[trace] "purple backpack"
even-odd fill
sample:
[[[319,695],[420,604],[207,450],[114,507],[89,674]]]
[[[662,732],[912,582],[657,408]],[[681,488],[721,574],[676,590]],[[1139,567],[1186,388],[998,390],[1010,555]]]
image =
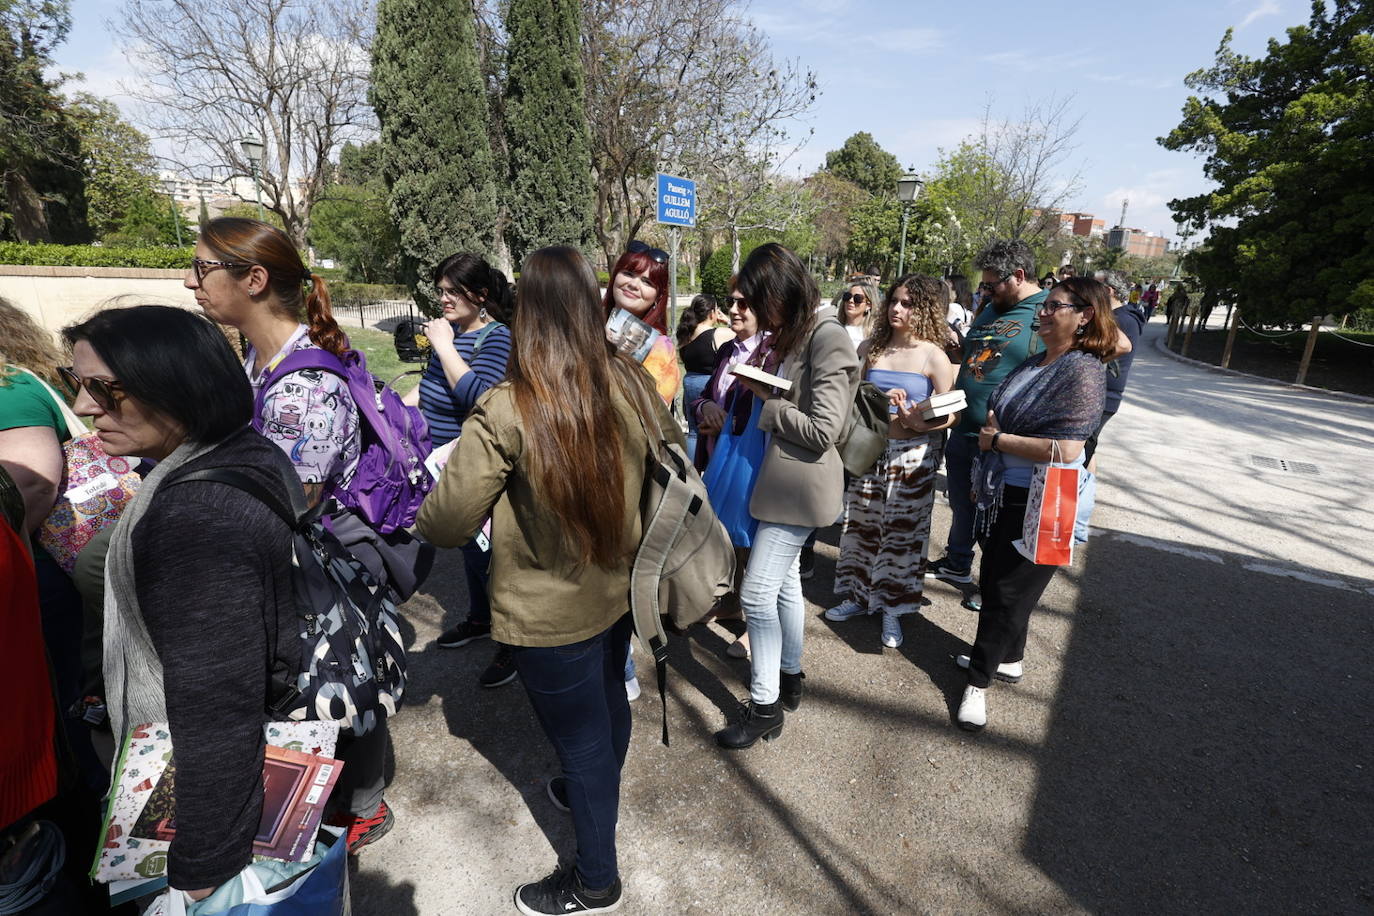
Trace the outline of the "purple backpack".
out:
[[[329,481],[323,495],[357,512],[370,527],[382,535],[412,526],[419,508],[434,482],[423,462],[432,449],[426,422],[418,408],[405,405],[398,394],[368,372],[362,353],[349,349],[342,359],[325,350],[313,347],[292,352],[266,373],[254,403],[253,428],[262,432],[262,408],[266,393],[282,376],[304,370],[320,370],[342,377],[359,412],[361,444],[357,469],[347,482]]]

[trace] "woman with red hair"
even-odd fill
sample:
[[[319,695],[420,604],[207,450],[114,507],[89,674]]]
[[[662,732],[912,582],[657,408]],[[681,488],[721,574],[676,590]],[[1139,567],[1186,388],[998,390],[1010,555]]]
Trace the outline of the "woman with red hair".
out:
[[[634,239],[614,265],[604,299],[605,310],[608,318],[615,308],[622,308],[661,333],[642,363],[653,378],[658,392],[665,402],[671,404],[675,398],[681,379],[674,342],[668,332],[668,255],[660,249],[651,247]]]

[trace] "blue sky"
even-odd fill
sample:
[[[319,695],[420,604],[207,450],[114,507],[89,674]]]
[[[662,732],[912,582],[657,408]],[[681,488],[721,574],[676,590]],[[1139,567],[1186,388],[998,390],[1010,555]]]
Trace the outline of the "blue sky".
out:
[[[1131,200],[1127,223],[1145,230],[1174,235],[1166,200],[1199,192],[1206,186],[1198,157],[1163,150],[1154,140],[1177,124],[1187,91],[1182,79],[1188,72],[1210,64],[1225,28],[1235,27],[1237,51],[1261,54],[1267,39],[1309,19],[1307,0],[1220,0],[1210,3],[1163,0],[1107,5],[1083,0],[1033,3],[987,0],[976,3],[900,2],[896,0],[755,0],[748,13],[771,40],[777,57],[794,58],[816,72],[823,93],[807,123],[816,133],[787,165],[809,173],[852,133],[865,129],[905,164],[924,171],[936,161],[938,148],[948,148],[976,129],[984,106],[990,103],[995,118],[1015,116],[1030,103],[1071,94],[1082,121],[1070,166],[1083,169],[1082,189],[1070,204],[1115,223],[1124,196]],[[121,0],[73,0],[74,27],[68,42],[57,51],[59,70],[84,72],[87,89],[122,103],[117,86],[130,72],[104,21],[118,15]]]

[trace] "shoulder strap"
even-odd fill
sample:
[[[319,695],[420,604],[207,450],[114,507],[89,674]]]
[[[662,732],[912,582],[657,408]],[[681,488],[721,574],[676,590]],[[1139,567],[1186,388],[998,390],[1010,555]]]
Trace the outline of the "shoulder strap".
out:
[[[75,437],[88,431],[86,425],[59,394],[38,375],[22,367],[16,367],[44,389],[56,405],[67,427],[68,437]]]
[[[484,327],[479,333],[475,341],[472,356],[475,359],[487,337],[498,327],[505,327],[500,321],[493,321]]]
[[[265,505],[281,518],[293,531],[298,527],[299,521],[307,512],[303,490],[298,486],[287,486],[290,505],[285,504],[265,486],[248,474],[228,468],[212,468],[176,475],[164,485],[173,485],[194,481],[221,483],[246,493]]]

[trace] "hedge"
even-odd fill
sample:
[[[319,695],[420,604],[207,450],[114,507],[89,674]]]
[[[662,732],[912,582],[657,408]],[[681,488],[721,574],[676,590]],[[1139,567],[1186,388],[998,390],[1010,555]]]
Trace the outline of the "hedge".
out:
[[[401,285],[369,284],[340,281],[332,282],[327,283],[331,298],[334,302],[371,302],[387,300],[407,300],[411,298],[409,289]]]
[[[0,242],[0,264],[9,265],[44,266],[118,267],[185,270],[194,254],[194,247],[128,247],[65,245],[41,243]]]

